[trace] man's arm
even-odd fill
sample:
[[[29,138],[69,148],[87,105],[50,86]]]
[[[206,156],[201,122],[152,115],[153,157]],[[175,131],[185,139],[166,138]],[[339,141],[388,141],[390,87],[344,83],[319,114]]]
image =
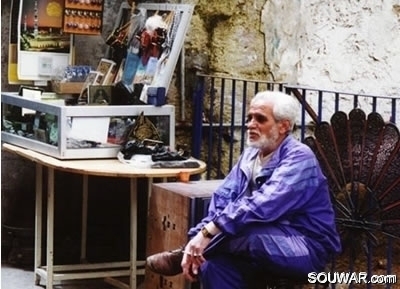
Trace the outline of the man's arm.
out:
[[[212,220],[217,228],[229,234],[236,234],[242,230],[247,224],[255,222],[262,222],[266,223],[276,221],[284,215],[289,215],[302,210],[302,207],[307,203],[321,183],[321,176],[319,172],[317,161],[312,153],[306,151],[299,154],[286,156],[282,160],[277,167],[274,168],[272,174],[258,190],[254,191],[252,196],[248,197],[243,197],[232,202],[216,215]],[[210,228],[212,231],[212,224]]]
[[[239,162],[234,166],[230,172],[226,177],[223,182],[215,191],[212,195],[207,215],[194,227],[190,228],[188,234],[190,239],[197,234],[201,229],[203,227],[210,223],[216,215],[223,211],[228,204],[239,195],[239,185],[237,181],[237,174],[239,173],[239,169],[240,159]],[[218,228],[214,228],[210,225],[206,227],[209,229],[211,234],[215,235],[219,232]]]

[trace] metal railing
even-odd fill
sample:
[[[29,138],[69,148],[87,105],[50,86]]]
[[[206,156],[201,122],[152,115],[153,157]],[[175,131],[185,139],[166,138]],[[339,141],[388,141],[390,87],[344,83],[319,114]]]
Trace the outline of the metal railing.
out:
[[[354,108],[360,108],[367,114],[371,112],[377,112],[383,117],[385,121],[396,123],[397,118],[400,117],[400,95],[396,97],[379,96],[364,94],[359,94],[348,92],[333,91],[314,88],[310,88],[301,86],[285,85],[284,87],[286,92],[295,96],[302,105],[302,110],[300,118],[301,140],[304,140],[305,133],[307,124],[311,122],[317,123],[321,121],[328,121],[334,112],[341,110],[347,113]],[[398,127],[400,127],[400,123],[397,123]]]
[[[371,112],[378,112],[387,121],[393,122],[400,128],[400,96],[394,97],[372,95],[326,90],[259,80],[253,80],[211,75],[198,74],[193,97],[193,129],[192,156],[205,160],[207,166],[206,179],[215,178],[222,178],[231,168],[244,148],[246,128],[245,123],[247,106],[250,100],[257,92],[265,90],[278,90],[294,95],[302,105],[298,116],[297,135],[302,142],[307,135],[312,134],[315,124],[321,121],[328,121],[335,111],[341,110],[347,113],[354,108],[361,108],[367,114]],[[228,166],[222,166],[222,158],[228,162]]]

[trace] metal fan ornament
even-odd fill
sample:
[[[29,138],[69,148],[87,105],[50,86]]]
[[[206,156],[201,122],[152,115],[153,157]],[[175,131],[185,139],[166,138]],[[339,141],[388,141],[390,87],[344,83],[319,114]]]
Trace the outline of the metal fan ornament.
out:
[[[385,123],[380,114],[373,112],[366,116],[362,109],[356,108],[351,111],[348,116],[343,112],[339,111],[333,114],[329,123],[321,122],[317,124],[314,135],[306,138],[305,142],[315,153],[328,180],[331,195],[336,211],[336,218],[344,249],[350,244],[355,244],[354,239],[359,239],[361,246],[368,251],[367,240],[374,245],[378,244],[378,232],[400,239],[400,137],[399,130],[394,123]]]

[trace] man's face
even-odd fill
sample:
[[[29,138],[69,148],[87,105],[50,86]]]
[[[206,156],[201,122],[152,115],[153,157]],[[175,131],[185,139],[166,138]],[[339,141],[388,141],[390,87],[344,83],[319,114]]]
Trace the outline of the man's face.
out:
[[[264,155],[268,154],[277,148],[277,147],[283,139],[286,131],[283,128],[282,122],[278,122],[274,119],[272,111],[272,106],[263,104],[255,104],[251,105],[247,115],[247,145],[258,148],[262,150]]]

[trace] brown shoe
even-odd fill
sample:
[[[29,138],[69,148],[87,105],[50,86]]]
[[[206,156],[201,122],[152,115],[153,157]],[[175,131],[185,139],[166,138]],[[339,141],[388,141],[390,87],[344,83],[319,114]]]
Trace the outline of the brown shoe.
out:
[[[149,256],[146,260],[146,264],[150,270],[161,275],[169,276],[173,276],[182,273],[181,263],[183,256],[183,252],[184,248],[180,248],[171,251],[167,251],[159,253]]]

